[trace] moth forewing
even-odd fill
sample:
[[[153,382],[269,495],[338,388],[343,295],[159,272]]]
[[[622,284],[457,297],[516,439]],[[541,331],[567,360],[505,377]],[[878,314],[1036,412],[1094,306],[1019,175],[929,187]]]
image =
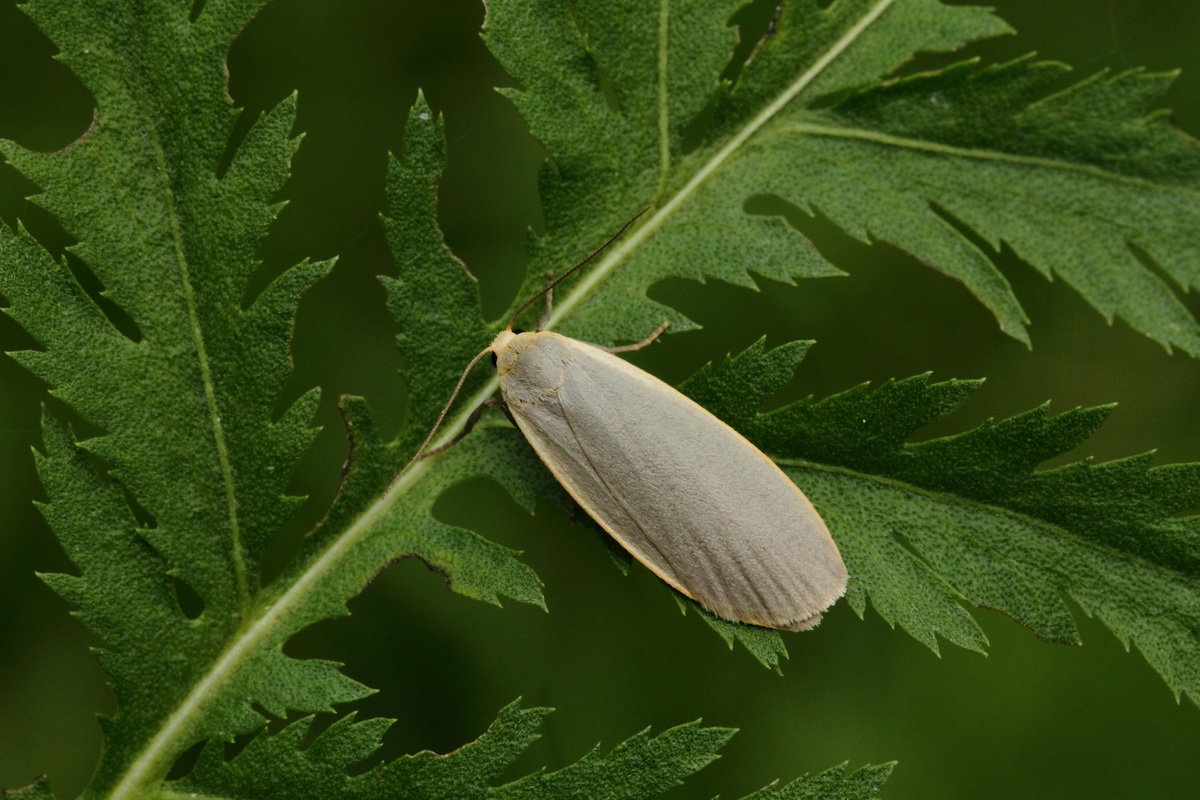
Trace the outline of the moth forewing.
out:
[[[493,342],[502,394],[515,421],[545,464],[576,501],[622,546],[670,585],[722,617],[758,625],[795,630],[812,627],[846,589],[847,572],[825,524],[805,496],[776,465],[736,431],[664,382],[595,346],[551,332],[513,334],[505,330]]]

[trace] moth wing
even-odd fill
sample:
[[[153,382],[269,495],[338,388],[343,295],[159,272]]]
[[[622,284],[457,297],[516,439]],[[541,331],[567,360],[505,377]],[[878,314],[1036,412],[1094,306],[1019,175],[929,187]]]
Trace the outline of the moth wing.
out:
[[[556,387],[520,386],[516,375],[501,383],[506,395],[538,396],[538,402],[509,402],[510,412],[541,458],[577,502],[628,551],[668,583],[722,617],[772,627],[796,629],[814,626],[822,612],[845,592],[846,569],[824,523],[803,494],[778,467],[737,432],[667,384],[601,349],[554,333],[554,348],[530,348],[523,358],[561,358],[561,377]]]

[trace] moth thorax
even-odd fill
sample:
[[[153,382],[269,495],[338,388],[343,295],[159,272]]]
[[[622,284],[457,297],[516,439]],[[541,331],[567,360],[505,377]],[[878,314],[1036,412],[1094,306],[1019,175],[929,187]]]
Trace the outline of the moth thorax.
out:
[[[506,397],[529,402],[539,402],[555,394],[562,384],[568,358],[567,347],[570,340],[550,332],[525,332],[518,334],[511,334],[503,340],[504,332],[498,336],[496,341],[501,344],[496,350],[498,374]]]

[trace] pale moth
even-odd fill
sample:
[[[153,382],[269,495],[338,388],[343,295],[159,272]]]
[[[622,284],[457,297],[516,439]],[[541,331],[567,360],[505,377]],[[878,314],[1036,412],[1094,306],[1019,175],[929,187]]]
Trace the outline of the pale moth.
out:
[[[720,617],[754,625],[790,630],[810,630],[845,591],[848,573],[828,529],[807,498],[776,464],[736,431],[666,383],[612,354],[641,348],[656,339],[666,324],[640,344],[608,349],[548,331],[524,332],[512,328],[517,318],[537,297],[549,295],[555,285],[599,253],[603,246],[522,305],[488,347],[471,360],[433,430],[414,459],[439,453],[466,434],[489,402],[475,410],[461,433],[445,446],[425,451],[471,369],[485,355],[491,354],[497,368],[504,409],[551,472],[573,499],[619,544],[666,583]]]

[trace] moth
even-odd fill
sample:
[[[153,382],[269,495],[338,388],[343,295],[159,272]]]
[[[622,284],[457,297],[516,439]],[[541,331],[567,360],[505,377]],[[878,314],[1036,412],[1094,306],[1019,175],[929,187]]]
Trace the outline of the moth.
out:
[[[607,349],[550,331],[525,332],[512,329],[516,319],[540,295],[549,296],[554,285],[587,262],[601,248],[528,300],[487,348],[470,361],[463,378],[485,354],[494,356],[504,408],[548,469],[570,495],[615,541],[666,583],[720,617],[754,625],[789,630],[810,630],[845,591],[848,573],[826,525],[802,491],[771,460],[735,430],[665,382],[614,355],[646,346],[661,334],[666,324],[640,344]],[[422,454],[431,456],[464,436],[484,409],[480,406],[454,441]]]

